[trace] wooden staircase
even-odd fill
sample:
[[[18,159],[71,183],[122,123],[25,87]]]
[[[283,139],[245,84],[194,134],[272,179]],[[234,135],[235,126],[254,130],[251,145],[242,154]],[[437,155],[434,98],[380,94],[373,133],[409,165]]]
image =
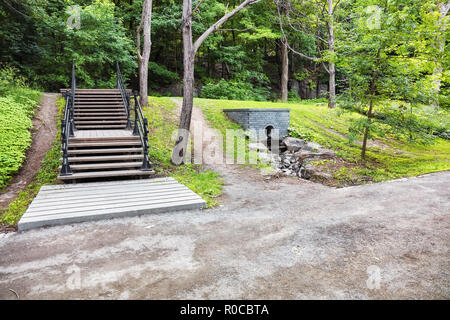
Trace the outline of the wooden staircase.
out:
[[[76,89],[74,77],[74,66],[72,83],[73,89],[61,89],[66,101],[66,105],[62,122],[62,159],[61,172],[57,179],[64,182],[87,181],[104,181],[127,178],[140,178],[153,176],[154,172],[148,159],[147,121],[144,117],[140,106],[135,96],[134,112],[131,111],[129,91],[125,90],[118,70],[118,89]]]
[[[141,170],[144,158],[142,144],[139,136],[133,136],[129,130],[123,130],[130,134],[130,136],[119,136],[124,133],[121,129],[115,137],[113,131],[110,137],[73,137],[69,139],[68,150],[68,158],[71,169],[73,173],[70,175],[61,175],[57,178],[63,181],[70,181],[83,179],[96,180],[108,179],[122,177],[148,177],[154,174],[154,170]]]
[[[78,130],[109,129],[125,129],[127,125],[127,116],[121,93],[119,89],[75,89],[74,112],[74,119],[75,125]]]

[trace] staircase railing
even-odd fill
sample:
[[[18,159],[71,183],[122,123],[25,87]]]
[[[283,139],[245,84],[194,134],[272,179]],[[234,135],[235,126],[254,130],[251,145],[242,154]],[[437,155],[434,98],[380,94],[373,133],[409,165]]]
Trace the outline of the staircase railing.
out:
[[[131,129],[131,121],[130,100],[130,95],[126,89],[123,80],[120,70],[119,64],[120,63],[116,62],[116,66],[117,82],[116,88],[120,90],[121,96],[126,110],[127,120],[127,129]]]
[[[150,163],[148,156],[148,121],[143,115],[142,109],[138,99],[138,93],[135,89],[134,94],[134,118],[133,135],[140,137],[143,148],[143,162],[141,168],[141,170],[145,171],[149,171],[153,170]]]
[[[61,139],[63,155],[63,161],[61,171],[61,175],[71,175],[72,173],[68,159],[68,153],[69,137],[73,137],[75,132],[74,117],[74,105],[76,84],[75,69],[75,63],[73,60],[72,67],[71,92],[67,91],[63,93],[66,102],[64,110],[64,114],[61,123]]]

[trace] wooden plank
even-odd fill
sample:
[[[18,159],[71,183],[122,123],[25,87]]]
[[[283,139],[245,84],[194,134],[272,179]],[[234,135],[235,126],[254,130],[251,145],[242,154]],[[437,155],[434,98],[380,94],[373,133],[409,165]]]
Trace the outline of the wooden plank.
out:
[[[33,201],[29,208],[34,208],[34,205],[38,204],[53,204],[51,203],[61,204],[61,201],[88,201],[98,199],[99,197],[116,199],[117,198],[126,197],[130,195],[134,196],[138,196],[142,195],[147,197],[156,194],[156,195],[165,194],[171,194],[175,192],[187,192],[191,190],[186,187],[178,184],[174,184],[174,185],[162,187],[161,188],[136,190],[133,192],[128,192],[116,190],[110,191],[108,193],[92,194],[92,192],[64,193],[41,195]]]
[[[90,210],[95,207],[106,208],[106,206],[117,207],[123,206],[127,207],[130,206],[130,202],[135,203],[144,203],[164,200],[168,202],[174,199],[182,199],[186,198],[193,199],[197,197],[190,192],[177,190],[170,193],[168,192],[161,194],[150,195],[146,194],[136,195],[132,194],[120,197],[116,196],[115,198],[109,197],[98,197],[88,201],[85,199],[75,200],[71,199],[67,204],[55,203],[41,203],[30,206],[28,211],[31,216],[36,215],[40,212],[46,215],[56,211],[60,212],[62,210],[65,212],[69,212],[69,210],[76,209],[80,211],[85,209]]]
[[[110,129],[112,128],[123,129],[127,126],[123,125],[78,125],[80,126],[76,126],[76,129],[82,130],[85,129]]]
[[[68,147],[70,148],[91,147],[98,147],[119,146],[136,146],[136,145],[140,146],[141,144],[140,140],[135,140],[137,141],[124,141],[96,142],[76,143],[69,141]]]
[[[121,209],[126,210],[130,208],[143,206],[148,205],[148,206],[162,204],[169,204],[173,202],[188,201],[194,200],[198,200],[198,195],[189,195],[187,196],[181,196],[176,199],[170,199],[144,200],[140,202],[123,202],[119,204],[96,204],[88,207],[78,208],[63,208],[54,210],[30,211],[27,210],[28,214],[26,218],[45,217],[62,214],[83,214],[87,212],[92,212],[109,209],[114,210]]]
[[[135,176],[142,176],[151,175],[155,173],[153,170],[149,171],[135,170],[119,170],[115,171],[101,171],[74,173],[72,175],[62,176],[58,176],[58,180],[70,180],[79,179],[100,178],[112,177]]]
[[[75,155],[80,154],[92,154],[113,153],[138,153],[143,151],[143,148],[117,148],[113,149],[90,149],[74,150],[68,149],[69,157],[73,154]]]
[[[160,183],[171,182],[178,183],[174,178],[168,177],[161,177],[159,178],[154,178],[143,181],[141,180],[130,180],[110,182],[95,182],[72,184],[73,185],[62,184],[42,186],[40,190],[56,190],[79,189],[83,189],[87,188],[87,189],[95,187],[110,187],[128,185],[146,185],[150,184],[152,185],[156,185]]]
[[[140,168],[142,164],[142,162],[116,162],[112,163],[105,163],[83,164],[71,164],[70,167],[73,171],[87,170],[102,169],[124,168]],[[61,169],[61,166],[59,166],[59,169]]]
[[[128,155],[124,155],[106,156],[101,156],[81,157],[68,157],[69,163],[88,162],[112,161],[119,160],[130,160],[134,159],[139,160],[143,159],[143,155],[141,154],[132,154]],[[62,158],[60,158],[60,161],[62,161]]]
[[[142,192],[152,193],[153,192],[158,192],[161,190],[171,190],[175,188],[186,187],[175,182],[163,182],[165,183],[150,185],[138,186],[134,185],[120,186],[116,186],[111,188],[107,186],[98,186],[94,193],[92,193],[92,188],[76,189],[70,189],[52,190],[48,191],[44,190],[41,190],[40,196],[36,201],[46,200],[51,198],[68,197],[87,197],[91,195],[96,195],[108,193],[115,194],[124,194]]]
[[[204,200],[192,200],[190,201],[180,201],[167,204],[159,204],[138,206],[126,209],[119,209],[99,210],[95,212],[86,212],[82,214],[64,214],[56,215],[44,218],[40,217],[29,218],[24,217],[19,221],[18,228],[19,232],[31,229],[46,226],[52,226],[91,221],[106,219],[137,216],[144,214],[159,213],[183,210],[198,210],[207,206]]]

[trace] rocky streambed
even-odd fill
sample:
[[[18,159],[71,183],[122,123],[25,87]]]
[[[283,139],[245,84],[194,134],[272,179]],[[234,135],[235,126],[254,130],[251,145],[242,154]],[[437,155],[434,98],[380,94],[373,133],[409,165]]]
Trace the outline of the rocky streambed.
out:
[[[307,179],[330,180],[334,177],[329,173],[322,171],[316,164],[324,160],[330,160],[336,158],[336,154],[333,150],[325,148],[319,144],[314,142],[308,142],[302,139],[290,137],[286,137],[280,144],[279,152],[273,151],[275,152],[270,152],[264,144],[260,143],[250,144],[249,149],[258,151],[259,158],[263,161],[268,162],[272,165],[273,170],[272,174],[280,174],[288,176],[296,176],[300,178]]]

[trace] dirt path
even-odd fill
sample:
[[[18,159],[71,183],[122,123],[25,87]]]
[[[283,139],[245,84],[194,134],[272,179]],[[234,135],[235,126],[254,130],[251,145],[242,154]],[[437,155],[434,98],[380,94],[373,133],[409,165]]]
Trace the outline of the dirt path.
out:
[[[43,93],[41,100],[41,104],[35,115],[33,120],[32,139],[32,143],[26,153],[26,158],[19,171],[13,178],[10,185],[0,194],[0,211],[9,205],[20,191],[30,183],[41,166],[41,163],[45,155],[51,147],[57,132],[57,125],[55,119],[57,112],[56,100],[59,94],[54,93]]]
[[[212,161],[203,163],[202,167],[208,170],[211,170],[220,174],[225,180],[227,184],[238,183],[242,176],[244,176],[248,179],[257,182],[263,182],[267,184],[269,182],[266,176],[262,175],[260,171],[251,167],[232,164],[226,164],[225,153],[222,149],[222,146],[216,138],[217,130],[211,128],[203,113],[200,108],[199,108],[194,105],[191,120],[191,139],[196,140],[194,126],[199,126],[202,128],[203,138],[202,151],[205,155],[205,149],[214,150],[222,150],[223,158],[221,163],[217,163]],[[276,181],[272,181],[272,185],[281,181],[293,183],[298,183],[298,179],[290,177],[283,177],[285,176],[276,178]],[[177,98],[170,99],[178,105],[176,112],[178,118],[181,112],[182,101]],[[220,202],[225,200],[223,196]],[[252,196],[248,194],[250,198]]]

